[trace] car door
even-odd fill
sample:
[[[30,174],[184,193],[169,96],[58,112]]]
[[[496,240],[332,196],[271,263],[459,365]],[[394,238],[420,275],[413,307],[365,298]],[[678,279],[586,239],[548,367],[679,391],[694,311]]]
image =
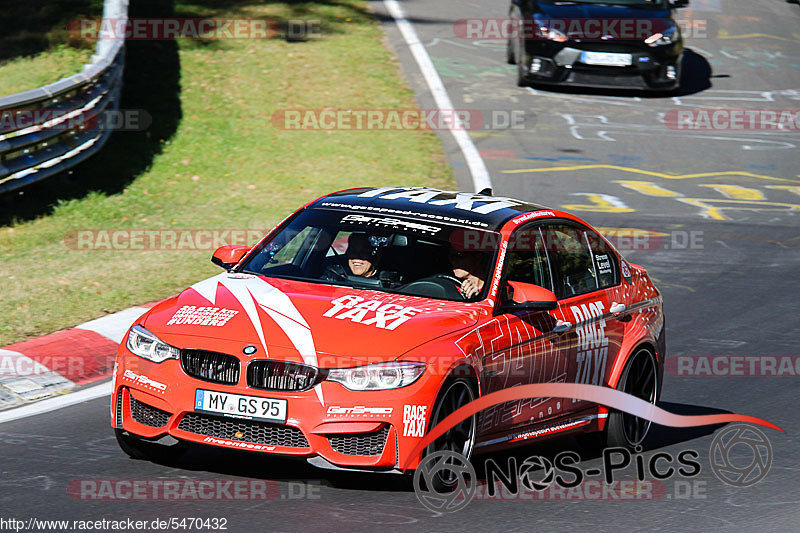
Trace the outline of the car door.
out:
[[[547,223],[542,229],[550,261],[555,291],[559,301],[559,309],[563,318],[561,347],[568,356],[568,381],[580,384],[605,385],[614,362],[619,354],[624,328],[624,303],[615,301],[616,289],[620,282],[619,265],[616,255],[596,232],[582,225],[571,222]],[[569,399],[565,411],[575,412],[590,407],[581,401]]]
[[[496,314],[495,319],[481,329],[482,339],[485,347],[483,361],[483,385],[486,394],[514,386],[537,383],[567,382],[568,378],[568,358],[561,345],[563,340],[554,330],[558,318],[555,311],[507,311]],[[542,235],[537,225],[518,228],[512,235],[504,264],[503,281],[499,299],[507,298],[508,280],[534,284],[552,290],[552,278]],[[513,428],[556,417],[564,411],[563,399],[545,398],[535,398],[503,403],[484,410],[479,417],[479,430],[485,433],[505,432]]]

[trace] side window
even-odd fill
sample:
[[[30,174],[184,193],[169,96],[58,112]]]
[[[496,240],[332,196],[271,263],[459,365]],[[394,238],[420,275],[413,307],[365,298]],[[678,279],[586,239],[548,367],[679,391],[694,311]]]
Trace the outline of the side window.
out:
[[[585,231],[577,226],[565,224],[552,224],[544,227],[543,232],[551,264],[555,286],[555,293],[559,299],[567,298],[593,291],[598,289],[597,271],[594,260]]]
[[[593,257],[595,271],[597,276],[598,284],[600,289],[608,288],[619,284],[619,271],[616,257],[614,253],[603,239],[598,234],[590,230],[586,230],[585,235]]]
[[[517,281],[540,286],[552,290],[551,278],[547,255],[542,237],[538,227],[528,227],[519,229],[512,234],[505,261],[506,265],[506,279],[510,281]]]
[[[311,232],[312,228],[313,227],[309,226],[302,229],[299,233],[295,233],[287,242],[278,244],[275,245],[280,247],[273,255],[270,261],[271,264],[288,264],[293,262],[295,257],[301,248]]]

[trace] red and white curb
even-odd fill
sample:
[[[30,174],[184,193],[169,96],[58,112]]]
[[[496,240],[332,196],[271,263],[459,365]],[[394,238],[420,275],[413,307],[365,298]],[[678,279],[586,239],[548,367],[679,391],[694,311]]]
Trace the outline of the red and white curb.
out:
[[[108,379],[112,374],[117,348],[131,324],[149,309],[151,305],[134,307],[93,320],[65,330],[0,348],[0,409],[16,406],[66,393],[77,387]],[[40,404],[56,404],[61,405],[83,401],[89,388],[68,395],[0,413],[0,422],[21,409],[29,410]]]

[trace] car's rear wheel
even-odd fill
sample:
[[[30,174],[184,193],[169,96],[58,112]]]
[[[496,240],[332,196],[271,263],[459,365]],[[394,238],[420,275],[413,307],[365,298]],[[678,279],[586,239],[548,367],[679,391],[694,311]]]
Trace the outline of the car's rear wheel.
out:
[[[115,429],[115,435],[120,448],[130,457],[134,459],[147,460],[159,463],[169,463],[178,459],[188,450],[189,444],[183,440],[171,445],[167,445],[148,441],[137,437],[123,430]]]
[[[472,382],[465,378],[456,378],[446,382],[440,394],[434,407],[429,428],[433,428],[453,412],[474,400],[476,395]],[[473,415],[450,429],[426,448],[425,455],[443,451],[455,452],[469,460],[474,447],[476,436],[476,417]],[[446,469],[441,469],[435,475],[432,481],[434,490],[440,493],[455,489],[458,479],[454,472]]]
[[[657,364],[655,356],[650,349],[642,348],[630,358],[623,371],[617,389],[653,404],[657,401],[660,392],[659,385]],[[642,446],[651,426],[651,421],[626,413],[618,411],[609,412],[606,439],[606,444],[611,447],[625,447],[632,450],[639,450]]]

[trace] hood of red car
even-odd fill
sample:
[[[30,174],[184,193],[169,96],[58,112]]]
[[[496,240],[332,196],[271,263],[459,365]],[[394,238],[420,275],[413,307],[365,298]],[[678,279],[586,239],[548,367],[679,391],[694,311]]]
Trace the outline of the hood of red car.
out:
[[[177,296],[158,305],[148,314],[144,326],[165,341],[180,348],[208,349],[240,355],[245,347],[252,346],[256,349],[255,357],[265,357],[328,367],[392,360],[426,341],[472,325],[487,312],[483,304],[438,300],[321,284],[234,273],[225,273],[197,283]]]

